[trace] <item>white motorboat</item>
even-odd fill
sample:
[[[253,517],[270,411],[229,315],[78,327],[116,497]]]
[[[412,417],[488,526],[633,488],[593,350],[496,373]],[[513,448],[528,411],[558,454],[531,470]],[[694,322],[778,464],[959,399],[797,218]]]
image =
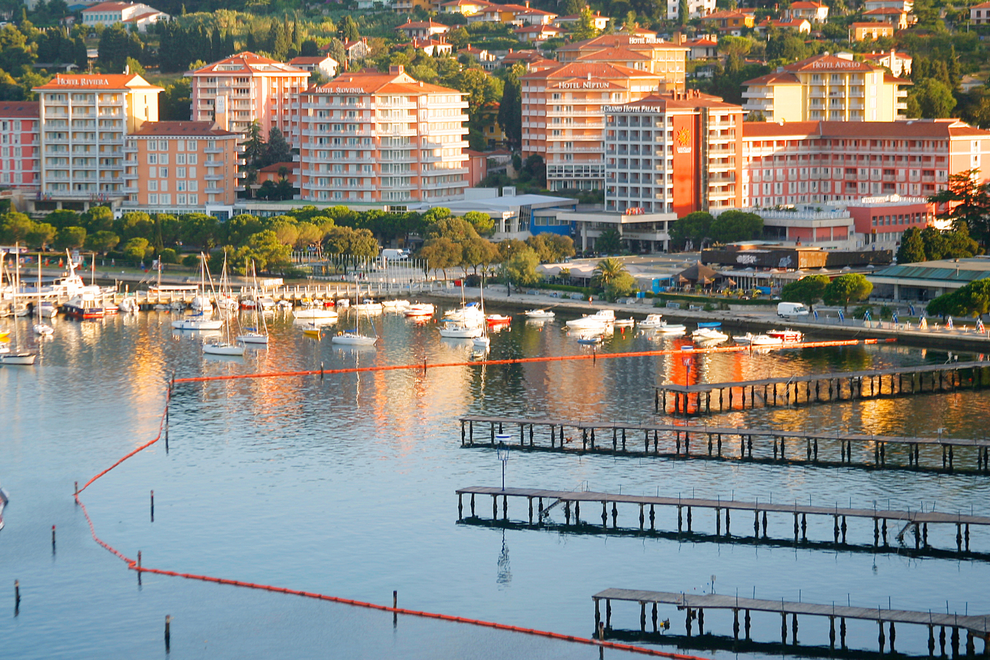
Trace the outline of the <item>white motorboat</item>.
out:
[[[0,365],[21,366],[27,366],[34,365],[37,358],[37,354],[29,351],[12,351],[4,344],[0,344]]]
[[[350,307],[350,300],[347,298],[337,300],[333,305],[339,309],[346,309]]]
[[[419,318],[432,316],[435,311],[435,306],[430,303],[415,303],[408,306],[404,313],[406,317],[419,317]]]
[[[525,312],[525,316],[529,319],[538,320],[547,320],[555,318],[555,313],[546,309],[533,309]]]
[[[376,344],[378,338],[375,337],[358,334],[356,330],[340,331],[339,333],[331,338],[331,343],[346,345],[371,346]]]
[[[646,329],[657,328],[667,323],[663,319],[663,315],[654,313],[652,314],[648,314],[646,318],[638,324],[641,329]]]
[[[672,324],[665,321],[662,321],[660,325],[652,328],[653,332],[659,335],[672,336],[678,336],[686,334],[687,330],[686,326],[682,324]]]
[[[479,326],[485,324],[485,316],[479,303],[475,302],[470,302],[462,305],[459,309],[448,311],[443,317],[440,322],[446,322],[461,323],[472,326],[477,325]]]
[[[213,310],[213,305],[208,296],[201,294],[194,296],[191,302],[191,308],[196,311],[209,312]]]
[[[307,307],[293,311],[293,318],[297,320],[317,320],[322,319],[324,320],[337,319],[339,315],[334,309],[328,309],[314,305]]]
[[[635,319],[632,317],[622,319],[616,319],[614,323],[614,327],[633,327],[635,324]]]
[[[800,342],[803,338],[803,333],[799,331],[788,328],[781,331],[776,329],[766,332],[767,336],[779,338],[783,340],[783,342],[788,343]]]
[[[479,325],[469,325],[462,322],[456,322],[448,321],[439,328],[440,337],[451,338],[473,339],[483,336],[483,328]]]
[[[604,309],[606,310],[600,310],[594,314],[590,315],[586,315],[578,319],[571,320],[566,322],[567,327],[571,329],[587,329],[592,330],[614,325],[615,317],[613,310]]]
[[[692,332],[691,338],[695,343],[708,345],[722,343],[729,339],[728,335],[714,328],[699,328]]]
[[[761,347],[782,345],[784,343],[783,339],[774,337],[764,334],[754,334],[747,332],[745,335],[733,336],[734,343],[741,345],[749,345],[755,347]]]
[[[43,336],[52,336],[54,333],[54,328],[46,323],[41,322],[33,324],[33,330],[36,335]]]
[[[40,305],[39,309],[39,313],[42,318],[51,318],[55,317],[58,313],[58,308],[54,304],[49,301],[43,301]]]
[[[409,300],[395,299],[393,300],[383,300],[381,304],[384,310],[399,311],[404,310],[410,306]]]
[[[491,342],[490,337],[486,335],[481,336],[473,339],[473,345],[476,350],[481,351],[485,351],[489,350]]]
[[[236,299],[229,297],[220,297],[217,302],[217,307],[222,310],[227,311],[234,311],[238,310],[240,305]]]
[[[125,314],[136,313],[138,310],[138,305],[137,301],[133,298],[125,298],[120,301],[119,307],[119,311]]]
[[[180,300],[176,300],[171,302],[169,306],[172,310],[181,311],[185,310],[186,306],[184,302]]]
[[[383,311],[383,304],[366,299],[351,306],[351,309],[367,314],[380,313]]]
[[[603,336],[599,334],[594,335],[585,335],[579,336],[577,340],[579,344],[586,345],[595,345],[600,344],[603,340]]]

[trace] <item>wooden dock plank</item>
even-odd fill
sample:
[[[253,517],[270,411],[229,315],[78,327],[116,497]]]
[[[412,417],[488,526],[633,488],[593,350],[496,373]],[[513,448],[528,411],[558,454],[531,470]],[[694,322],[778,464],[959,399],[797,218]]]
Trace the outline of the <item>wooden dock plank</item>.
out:
[[[621,503],[666,506],[678,506],[708,509],[759,512],[841,516],[857,518],[897,520],[913,524],[951,524],[990,525],[990,517],[965,514],[954,514],[946,512],[933,512],[863,509],[763,502],[752,502],[699,498],[662,497],[646,495],[632,495],[585,491],[569,491],[523,488],[505,488],[476,486],[455,490],[458,495],[466,494],[553,499],[569,502]]]
[[[693,608],[745,610],[804,615],[825,616],[874,621],[964,628],[983,636],[990,627],[990,615],[963,615],[917,611],[820,604],[735,597],[730,595],[696,594],[610,588],[591,596],[596,600],[602,599],[643,603],[655,603],[675,606],[680,609]]]

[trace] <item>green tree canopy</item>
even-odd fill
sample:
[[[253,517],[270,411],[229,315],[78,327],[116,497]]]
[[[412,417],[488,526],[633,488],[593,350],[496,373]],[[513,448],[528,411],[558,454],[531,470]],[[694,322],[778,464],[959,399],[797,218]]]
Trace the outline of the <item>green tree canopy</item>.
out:
[[[621,252],[622,248],[622,239],[620,231],[613,227],[609,227],[601,232],[595,242],[595,248],[597,252],[604,254],[615,254]]]
[[[715,219],[710,213],[702,211],[696,211],[676,220],[670,227],[670,237],[672,245],[677,249],[685,249],[689,244],[696,249],[702,248],[706,240],[710,240],[712,236],[712,225]]]
[[[729,243],[738,241],[755,240],[762,237],[763,229],[763,220],[759,215],[736,210],[730,210],[722,213],[713,220],[710,228],[711,238],[720,243]]]
[[[846,311],[849,303],[864,300],[870,296],[873,286],[862,273],[848,273],[831,281],[823,293],[823,299],[827,305],[842,305]]]
[[[541,276],[536,269],[539,263],[538,257],[532,249],[525,247],[512,255],[508,260],[503,263],[503,269],[506,281],[518,287],[534,285],[541,280]]]
[[[941,295],[930,302],[927,307],[928,314],[943,316],[948,315],[970,315],[975,316],[990,313],[990,278],[972,281],[957,290]]]
[[[440,236],[427,240],[416,254],[416,258],[426,261],[426,268],[431,271],[442,270],[444,279],[447,279],[447,269],[460,265],[462,261],[462,248],[460,244],[447,237]]]
[[[830,278],[826,275],[810,275],[788,284],[784,286],[781,292],[781,300],[789,302],[799,302],[811,307],[823,298],[826,289],[830,283]]]
[[[896,255],[897,263],[902,264],[922,262],[926,260],[925,247],[921,234],[921,230],[915,227],[910,227],[902,235],[900,245]]]

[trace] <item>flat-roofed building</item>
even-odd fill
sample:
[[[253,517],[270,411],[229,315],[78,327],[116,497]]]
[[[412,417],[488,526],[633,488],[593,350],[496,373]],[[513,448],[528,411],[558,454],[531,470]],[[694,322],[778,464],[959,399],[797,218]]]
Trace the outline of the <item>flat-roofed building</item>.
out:
[[[85,208],[91,203],[115,202],[123,198],[125,137],[141,128],[144,123],[158,121],[158,94],[163,90],[135,74],[94,74],[78,75],[58,74],[51,81],[34,89],[40,99],[39,114],[41,138],[41,192],[44,200],[73,200],[81,202],[78,208]]]
[[[607,211],[631,214],[662,212],[683,216],[698,210],[737,208],[743,205],[742,108],[714,96],[704,95],[692,90],[648,97],[627,104],[606,106],[605,153],[605,205]]]
[[[301,198],[308,201],[373,202],[401,203],[461,198],[468,184],[466,102],[460,91],[416,81],[397,65],[388,73],[366,72],[344,74],[324,85],[303,92],[300,113],[301,138],[299,183]]]
[[[39,107],[39,101],[24,102],[4,101],[0,103],[0,188],[9,188],[33,190],[40,190],[40,173],[41,159]]]
[[[561,46],[557,51],[557,58],[561,63],[590,62],[613,64],[641,70],[660,76],[661,84],[655,91],[663,92],[673,90],[683,91],[685,89],[686,59],[689,48],[684,45],[658,40],[654,36],[619,33],[600,36],[587,40]]]
[[[155,212],[184,213],[203,212],[208,205],[233,205],[236,196],[241,135],[231,131],[221,129],[212,122],[184,121],[146,122],[126,137],[125,186],[126,199],[122,205],[129,210],[141,209]]]
[[[522,151],[524,156],[539,154],[546,163],[548,188],[555,191],[570,188],[589,190],[603,188],[605,174],[604,151],[605,106],[619,105],[640,99],[658,91],[662,86],[662,76],[614,64],[574,62],[527,74],[521,77],[522,115]]]

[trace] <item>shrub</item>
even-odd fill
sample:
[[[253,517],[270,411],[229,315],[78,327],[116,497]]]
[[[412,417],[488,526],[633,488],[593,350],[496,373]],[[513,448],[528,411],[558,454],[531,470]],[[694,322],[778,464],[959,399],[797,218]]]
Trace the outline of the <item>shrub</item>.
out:
[[[174,264],[178,263],[178,258],[177,254],[175,250],[171,248],[164,248],[159,255],[159,259],[161,263],[168,264]]]
[[[183,265],[189,268],[198,268],[200,264],[200,257],[195,254],[190,254],[185,256],[182,260]]]

